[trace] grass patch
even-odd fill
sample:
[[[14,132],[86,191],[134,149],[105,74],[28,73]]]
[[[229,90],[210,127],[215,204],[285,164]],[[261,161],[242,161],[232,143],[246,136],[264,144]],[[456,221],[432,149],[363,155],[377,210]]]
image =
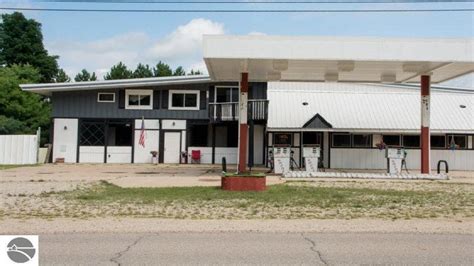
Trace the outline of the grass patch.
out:
[[[454,217],[472,217],[474,213],[473,191],[457,195],[446,191],[429,191],[380,189],[355,187],[321,187],[302,184],[298,185],[281,184],[268,187],[268,190],[261,192],[236,192],[224,191],[219,188],[212,187],[138,188],[122,188],[106,182],[100,184],[89,188],[61,194],[66,200],[78,202],[77,206],[88,208],[101,215],[114,216],[128,216],[201,219],[259,219],[334,218],[346,219],[363,217],[368,218],[402,219],[419,218]]]
[[[0,164],[0,170],[5,170],[14,168],[25,167],[37,166],[37,164],[33,164],[21,165],[4,165]]]

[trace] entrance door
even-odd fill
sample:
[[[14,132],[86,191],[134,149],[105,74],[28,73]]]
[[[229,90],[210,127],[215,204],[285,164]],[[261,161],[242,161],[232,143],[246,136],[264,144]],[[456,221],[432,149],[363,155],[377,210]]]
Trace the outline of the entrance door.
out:
[[[179,132],[165,132],[164,135],[164,160],[163,158],[164,163],[179,163],[180,159],[180,145],[181,133]]]

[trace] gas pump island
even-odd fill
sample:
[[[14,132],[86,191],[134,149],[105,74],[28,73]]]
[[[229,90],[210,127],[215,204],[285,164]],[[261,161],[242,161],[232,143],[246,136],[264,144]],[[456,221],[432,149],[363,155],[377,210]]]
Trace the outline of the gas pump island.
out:
[[[387,147],[386,149],[385,156],[387,159],[387,172],[392,175],[394,175],[401,174],[403,163],[405,159],[406,155],[405,149],[403,147],[393,148]]]
[[[283,174],[291,170],[291,163],[292,159],[291,154],[291,147],[289,146],[281,147],[273,146],[274,168],[274,173],[279,174]],[[303,147],[303,154],[305,165],[305,172],[318,172],[318,166],[320,154],[320,146],[312,146],[310,147]]]

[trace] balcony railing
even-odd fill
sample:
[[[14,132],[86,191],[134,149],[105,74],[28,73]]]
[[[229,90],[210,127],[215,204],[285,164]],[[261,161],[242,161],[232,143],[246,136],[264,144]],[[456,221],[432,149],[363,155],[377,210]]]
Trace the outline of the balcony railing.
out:
[[[227,103],[209,103],[209,117],[212,122],[233,121],[238,120],[239,116],[238,102],[229,102]],[[248,100],[248,119],[251,119],[255,121],[266,120],[268,116],[268,100]]]

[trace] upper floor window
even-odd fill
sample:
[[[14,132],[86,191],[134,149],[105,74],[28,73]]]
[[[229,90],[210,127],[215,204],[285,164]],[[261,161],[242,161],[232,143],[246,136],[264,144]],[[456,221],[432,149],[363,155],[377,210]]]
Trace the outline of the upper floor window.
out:
[[[106,103],[111,103],[115,102],[115,93],[98,93],[98,100],[96,101]]]
[[[169,105],[169,109],[173,110],[199,110],[200,94],[199,90],[170,90]]]
[[[153,109],[152,102],[153,104],[153,90],[126,90],[126,109],[142,109],[149,110]]]
[[[215,102],[219,103],[223,103],[238,102],[239,100],[239,88],[237,87],[226,87],[216,86],[215,89]]]

